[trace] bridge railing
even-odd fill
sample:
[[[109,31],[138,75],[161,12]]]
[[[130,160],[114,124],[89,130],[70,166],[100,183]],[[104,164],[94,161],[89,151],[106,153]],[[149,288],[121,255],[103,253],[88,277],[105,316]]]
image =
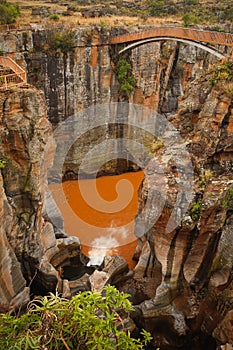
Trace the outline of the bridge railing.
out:
[[[26,74],[25,72],[23,73],[15,74],[1,75],[0,78],[0,88],[2,88],[6,89],[11,86],[15,86],[17,85],[24,84],[26,80]]]
[[[19,66],[16,62],[9,57],[1,56],[0,57],[0,65],[1,65],[8,68],[12,69],[15,73],[21,73],[25,72],[23,68]]]
[[[23,84],[27,82],[27,79],[25,70],[9,57],[1,56],[0,57],[0,66],[2,66],[8,68],[15,73],[9,74],[0,75],[0,88],[5,88],[6,90],[9,86],[13,86]]]

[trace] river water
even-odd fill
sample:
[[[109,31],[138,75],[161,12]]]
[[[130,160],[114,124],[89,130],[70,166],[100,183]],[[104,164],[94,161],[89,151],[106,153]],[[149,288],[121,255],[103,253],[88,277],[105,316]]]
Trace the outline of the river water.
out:
[[[137,214],[138,206],[138,197],[137,192],[144,175],[143,171],[139,172],[133,172],[115,176],[106,176],[95,179],[65,181],[62,185],[56,184],[48,185],[64,219],[64,225],[65,231],[69,234],[80,238],[83,252],[90,257],[93,264],[99,264],[104,255],[119,255],[124,257],[131,268],[135,267],[132,258],[136,245],[136,238],[134,234],[134,219]]]

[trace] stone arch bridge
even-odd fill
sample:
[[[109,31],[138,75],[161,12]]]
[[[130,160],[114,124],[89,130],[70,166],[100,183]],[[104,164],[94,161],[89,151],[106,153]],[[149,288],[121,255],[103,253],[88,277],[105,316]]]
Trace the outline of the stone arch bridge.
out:
[[[112,44],[131,43],[118,52],[121,53],[138,46],[149,42],[163,40],[173,40],[182,42],[196,46],[201,48],[213,54],[219,58],[223,58],[226,56],[222,53],[215,47],[210,47],[207,45],[213,45],[228,46],[233,47],[233,34],[213,31],[193,29],[184,28],[180,27],[156,27],[149,30],[124,34],[110,37],[109,43]]]

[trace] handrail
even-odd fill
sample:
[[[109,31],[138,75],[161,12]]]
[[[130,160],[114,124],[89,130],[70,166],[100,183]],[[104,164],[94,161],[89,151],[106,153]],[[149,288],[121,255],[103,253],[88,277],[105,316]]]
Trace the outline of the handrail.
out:
[[[12,59],[10,57],[0,56],[0,65],[10,69],[15,73],[2,75],[0,77],[0,88],[5,88],[6,90],[9,86],[13,86],[22,84],[27,83],[27,79],[25,70],[21,67]]]
[[[20,85],[25,83],[25,79],[26,73],[22,73],[18,74],[12,74],[4,75],[0,76],[0,89],[2,88],[6,89],[10,86]],[[21,81],[17,81],[20,77]]]
[[[16,62],[9,57],[1,56],[0,57],[0,65],[2,65],[3,66],[11,69],[17,73],[17,72],[20,73],[25,72],[23,68],[19,66]]]

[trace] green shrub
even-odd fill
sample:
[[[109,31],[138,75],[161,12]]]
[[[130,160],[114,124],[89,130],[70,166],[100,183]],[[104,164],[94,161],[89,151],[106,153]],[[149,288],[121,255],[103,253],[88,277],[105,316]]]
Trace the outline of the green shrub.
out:
[[[91,350],[107,350],[112,349],[127,350],[142,349],[152,338],[150,334],[144,330],[142,332],[142,340],[131,338],[129,332],[125,330],[123,322],[120,313],[123,309],[126,314],[133,309],[127,295],[118,291],[115,287],[109,285],[104,288],[103,294],[95,292],[84,292],[74,296],[71,300],[67,300],[52,294],[48,297],[39,298],[31,303],[29,306],[28,312],[19,318],[6,314],[0,315],[0,349],[17,350],[31,349],[70,350],[74,349]]]
[[[225,10],[225,15],[224,13],[225,17],[224,15],[225,19],[226,19],[230,21],[233,21],[233,7],[231,7]]]
[[[196,24],[200,22],[199,21],[198,17],[197,17],[194,15],[189,13],[185,13],[182,18],[184,27],[187,27],[192,24]]]
[[[223,207],[228,210],[233,211],[233,188],[230,188],[229,191],[228,191],[226,196],[222,203]]]
[[[231,98],[233,98],[233,62],[226,62],[221,65],[217,67],[213,74],[211,76],[209,80],[210,86],[215,88],[229,96]]]
[[[164,0],[155,0],[157,1],[148,0],[148,4],[149,14],[152,16],[161,16],[164,12]]]
[[[132,93],[134,89],[136,84],[136,80],[134,76],[132,74],[132,69],[130,63],[128,63],[125,59],[121,59],[118,63],[116,67],[116,75],[121,87],[121,91],[125,97],[126,96],[129,97],[131,93]]]
[[[211,76],[209,81],[211,85],[212,86],[213,86],[218,82],[223,81],[228,82],[232,80],[233,80],[233,62],[225,62],[225,63],[217,67],[215,71]]]
[[[101,29],[107,29],[108,27],[108,23],[107,25],[106,21],[100,21],[99,26],[100,24]]]
[[[50,41],[50,43],[51,49],[56,51],[59,50],[64,53],[66,53],[73,50],[75,46],[74,33],[75,32],[68,30],[64,30],[66,31],[58,32],[57,32],[51,36]]]
[[[150,151],[153,153],[157,152],[158,150],[164,146],[163,142],[159,139],[155,140],[153,140],[150,146]]]
[[[5,158],[5,156],[0,154],[0,169],[6,168],[5,167],[6,165],[8,160],[6,156]]]
[[[213,176],[213,172],[209,169],[205,169],[200,175],[198,183],[200,187],[201,190],[204,191],[206,187],[212,178]]]
[[[49,17],[49,19],[55,21],[59,21],[60,17],[56,14],[51,14]]]
[[[6,160],[4,160],[0,159],[0,169],[3,169],[6,165]]]
[[[192,203],[190,211],[190,215],[192,219],[192,220],[196,221],[197,219],[198,221],[201,215],[202,205],[202,198],[198,198],[195,202]]]
[[[0,0],[0,24],[10,24],[15,22],[20,13],[19,5],[14,3],[8,3],[4,0]]]

